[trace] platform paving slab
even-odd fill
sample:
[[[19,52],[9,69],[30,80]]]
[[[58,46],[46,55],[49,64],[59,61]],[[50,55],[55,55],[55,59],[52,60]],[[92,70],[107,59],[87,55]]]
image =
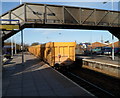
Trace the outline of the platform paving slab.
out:
[[[24,66],[21,64],[21,60],[20,53],[18,57],[17,56],[17,55],[7,64],[4,65],[5,72],[4,70],[3,75],[3,85],[2,89],[3,93],[2,92],[3,96],[93,96],[91,97],[95,96],[93,95],[69,79],[53,69],[48,65],[41,61],[37,58],[32,55],[29,54],[25,55],[25,59]],[[14,62],[15,63],[10,63],[10,62]]]

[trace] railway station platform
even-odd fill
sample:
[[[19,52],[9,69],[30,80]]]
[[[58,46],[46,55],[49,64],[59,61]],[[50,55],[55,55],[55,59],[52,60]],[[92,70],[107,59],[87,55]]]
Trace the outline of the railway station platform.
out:
[[[98,62],[111,64],[120,66],[120,57],[115,56],[115,61],[114,59],[113,61],[111,56],[97,55],[92,55],[94,56],[77,56],[75,57],[85,59]]]
[[[25,53],[25,61],[23,65],[21,63],[21,54],[14,56],[12,60],[4,65],[3,64],[3,69],[2,86],[2,96],[39,96],[72,96],[70,97],[79,96],[84,96],[95,97],[95,96],[83,88],[78,85],[74,82],[63,75],[50,67],[50,66],[41,61],[32,55],[28,53]]]
[[[77,59],[82,59],[82,67],[87,68],[92,70],[97,71],[101,73],[103,73],[113,77],[120,78],[120,59],[119,61],[120,58],[119,57],[115,57],[115,60],[113,61],[110,56],[76,56]]]

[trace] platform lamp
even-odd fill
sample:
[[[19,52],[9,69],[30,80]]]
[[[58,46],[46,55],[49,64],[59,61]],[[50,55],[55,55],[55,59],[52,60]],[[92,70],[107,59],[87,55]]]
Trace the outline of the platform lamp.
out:
[[[114,35],[112,33],[112,60],[115,60],[114,51]],[[112,11],[113,9],[113,0],[111,0],[112,6]],[[105,4],[108,2],[108,1],[104,2],[102,3]]]

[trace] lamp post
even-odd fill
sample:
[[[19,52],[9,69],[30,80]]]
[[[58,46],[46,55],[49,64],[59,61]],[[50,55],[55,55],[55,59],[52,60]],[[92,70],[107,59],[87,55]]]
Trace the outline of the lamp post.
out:
[[[20,0],[20,4],[22,4],[22,0]]]
[[[112,33],[112,60],[115,60],[114,51],[114,35]],[[113,0],[111,0],[112,6],[112,11],[113,9]],[[102,3],[105,4],[109,1],[105,2]],[[112,12],[112,14],[113,14],[113,13]]]

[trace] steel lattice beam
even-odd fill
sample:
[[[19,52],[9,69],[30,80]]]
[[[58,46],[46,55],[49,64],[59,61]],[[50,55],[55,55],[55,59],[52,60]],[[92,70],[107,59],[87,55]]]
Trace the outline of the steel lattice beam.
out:
[[[1,19],[15,19],[19,20],[20,24],[20,28],[22,29],[28,27],[26,28],[31,28],[31,26],[35,28],[53,28],[57,28],[80,29],[86,29],[95,30],[93,29],[102,30],[107,30],[111,32],[113,34],[120,39],[120,35],[119,31],[117,34],[115,33],[119,28],[120,30],[120,25],[119,21],[120,11],[114,11],[106,10],[94,9],[77,7],[65,6],[54,5],[42,4],[29,3],[25,3],[15,8],[0,16]],[[17,32],[15,31],[11,31],[5,35],[2,35],[3,40],[5,40],[14,34],[16,34],[11,32]],[[1,21],[2,24],[15,24],[15,22],[10,22],[12,21],[7,22]]]

